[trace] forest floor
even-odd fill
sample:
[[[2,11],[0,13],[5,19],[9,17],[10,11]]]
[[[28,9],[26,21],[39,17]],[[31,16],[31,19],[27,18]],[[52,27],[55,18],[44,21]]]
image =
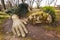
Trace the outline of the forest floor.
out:
[[[3,24],[3,26],[6,26],[6,30],[8,30],[9,29],[9,27],[7,27],[8,25],[11,25],[11,20],[10,19],[7,19],[9,16],[7,16],[7,13],[6,16],[5,16],[6,18],[4,19],[3,18],[0,18],[1,20],[0,20],[0,40],[60,40],[60,11],[56,12],[56,20],[57,20],[57,22],[56,25],[38,24],[38,25],[27,24],[26,28],[27,27],[28,30],[29,32],[28,35],[25,37],[26,38],[18,37],[17,36],[16,37],[13,35],[9,33],[7,33],[6,34],[4,32],[3,33],[1,29],[3,29],[3,28],[1,28],[1,26]],[[6,24],[9,24],[6,26]],[[3,15],[4,15],[4,14]],[[1,17],[1,16],[0,16]],[[7,17],[6,16],[7,16]],[[6,21],[7,21],[7,22]],[[5,31],[5,30],[4,31]]]

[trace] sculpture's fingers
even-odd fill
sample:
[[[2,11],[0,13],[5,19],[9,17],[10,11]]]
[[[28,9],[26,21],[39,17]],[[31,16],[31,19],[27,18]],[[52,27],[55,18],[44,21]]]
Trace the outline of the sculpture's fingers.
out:
[[[24,20],[21,21],[25,24],[26,24],[28,23]]]
[[[31,14],[28,18],[29,18],[30,21],[32,18],[33,18]]]
[[[19,37],[21,35],[18,29],[18,25],[17,27],[15,27],[16,32]]]
[[[25,37],[25,34],[23,29],[20,23],[19,29],[21,33],[22,37]]]
[[[16,31],[15,33],[14,27],[12,27],[12,31],[14,35],[16,35]]]
[[[21,25],[25,32],[28,33],[28,31],[23,23],[21,23]]]

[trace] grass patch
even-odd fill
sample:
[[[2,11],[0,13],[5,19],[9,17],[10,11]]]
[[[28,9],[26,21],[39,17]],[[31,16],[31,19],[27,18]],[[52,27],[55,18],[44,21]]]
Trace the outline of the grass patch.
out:
[[[4,12],[0,12],[0,23],[4,21],[2,20],[9,18],[9,15]]]
[[[60,20],[60,13],[57,13],[56,11],[56,19],[57,21]]]
[[[0,19],[4,19],[9,17],[9,15],[0,15]]]
[[[56,13],[60,13],[60,10],[55,10]]]
[[[1,25],[8,17],[9,19],[9,15],[4,12],[0,12],[0,31],[2,29]]]
[[[53,31],[60,32],[60,26],[56,27],[46,26],[43,28],[49,31]]]

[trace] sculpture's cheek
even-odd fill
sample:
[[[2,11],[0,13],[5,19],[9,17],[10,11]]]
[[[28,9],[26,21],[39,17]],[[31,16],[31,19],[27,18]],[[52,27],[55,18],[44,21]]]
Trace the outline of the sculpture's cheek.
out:
[[[47,20],[50,24],[52,21],[52,17],[50,15],[47,17]]]

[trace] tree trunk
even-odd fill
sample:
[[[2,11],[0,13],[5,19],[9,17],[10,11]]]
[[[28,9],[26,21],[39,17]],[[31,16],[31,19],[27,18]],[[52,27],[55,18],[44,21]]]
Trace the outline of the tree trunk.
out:
[[[10,1],[9,2],[10,8],[12,8],[12,5]]]
[[[49,3],[51,4],[56,0],[53,0]]]
[[[49,0],[47,0],[48,2],[48,6],[50,6]]]
[[[39,0],[37,0],[37,7],[39,10]]]
[[[19,4],[19,0],[18,1],[18,6]]]
[[[40,3],[44,0],[40,0],[39,3],[40,6],[42,4]]]
[[[5,5],[4,0],[1,0],[1,4],[2,3],[4,9],[6,9]]]
[[[30,9],[32,12],[32,6],[34,2],[34,0],[30,0]]]
[[[56,4],[57,0],[56,1],[54,5],[55,8]]]
[[[23,4],[25,1],[25,0],[21,0]]]

